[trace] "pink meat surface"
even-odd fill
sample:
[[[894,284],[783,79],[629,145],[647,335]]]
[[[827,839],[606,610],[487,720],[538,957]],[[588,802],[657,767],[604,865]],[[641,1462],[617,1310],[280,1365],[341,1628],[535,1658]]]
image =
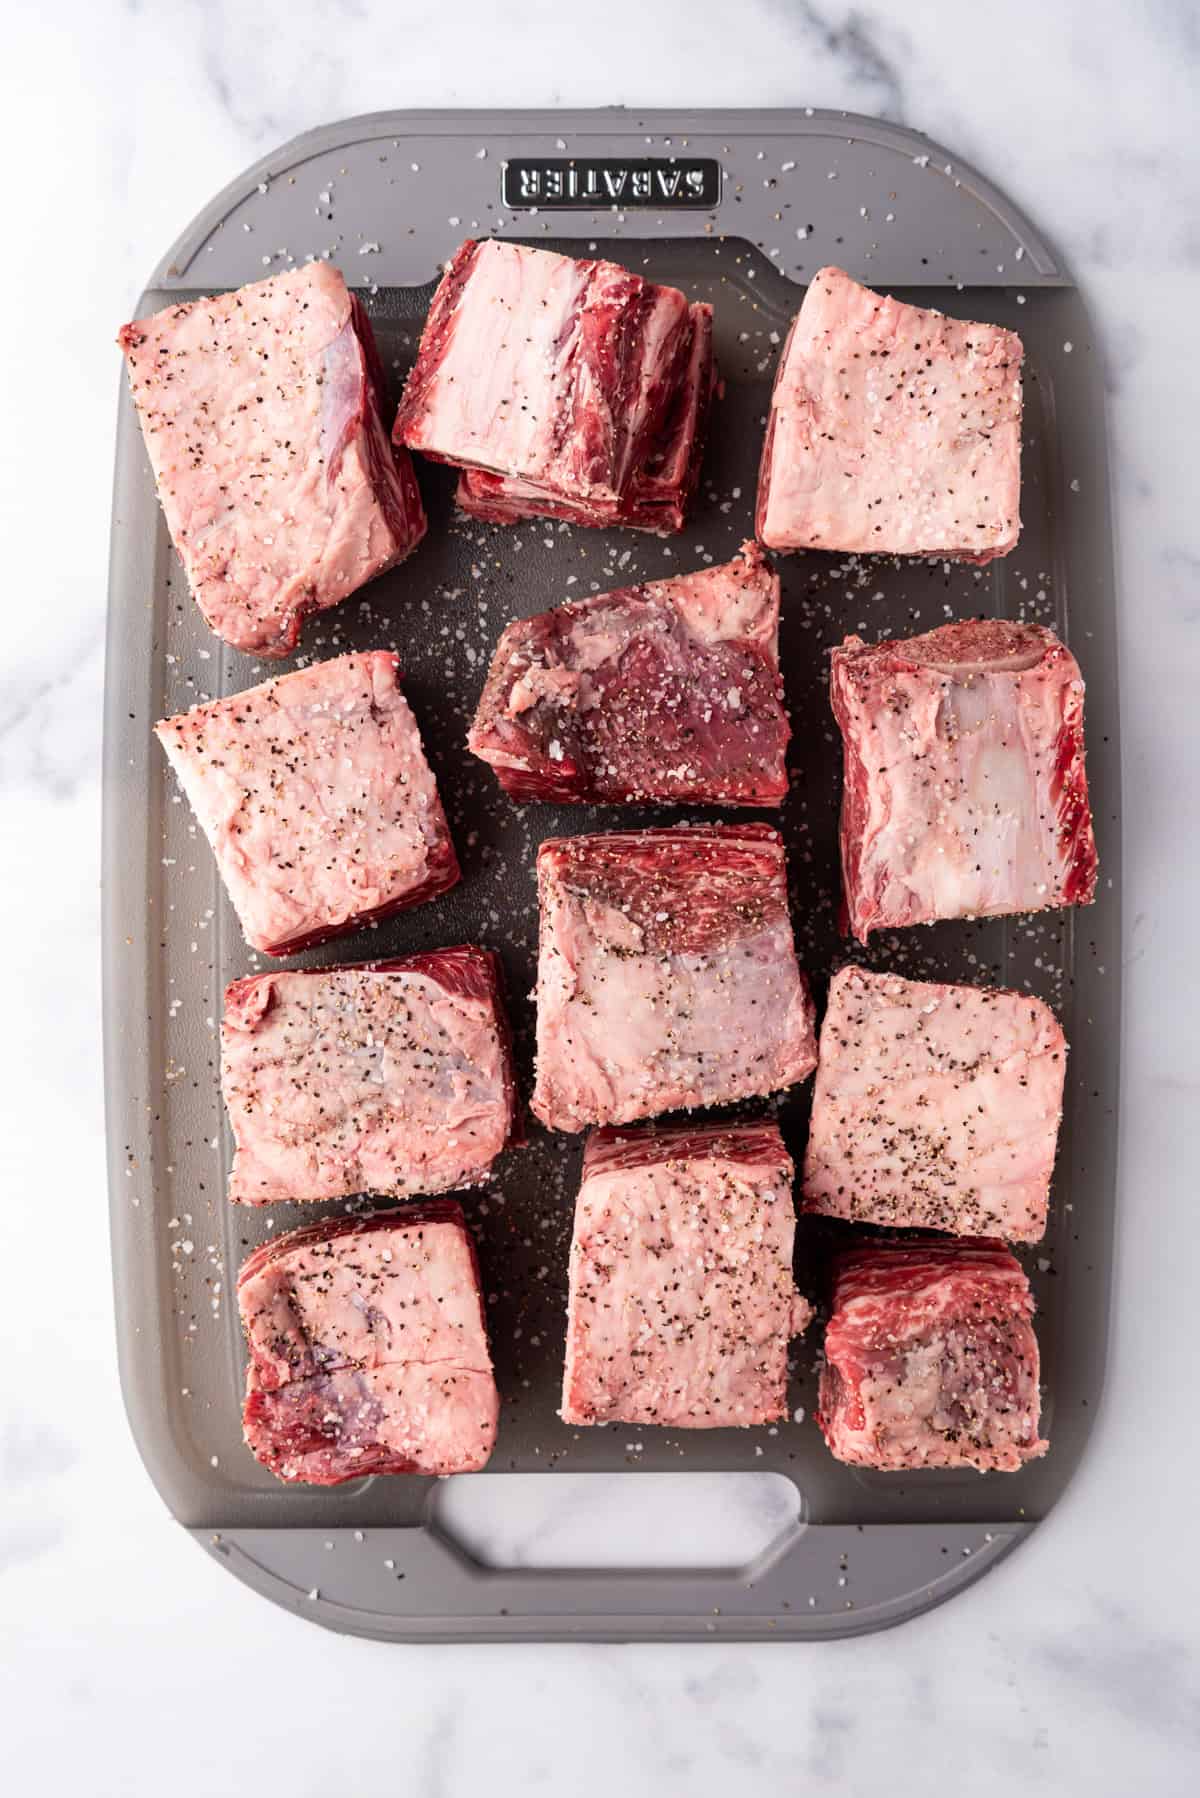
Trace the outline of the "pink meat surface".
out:
[[[717,379],[712,347],[712,312],[709,306],[696,302],[689,309],[691,343],[676,392],[656,436],[651,441],[644,461],[634,470],[625,494],[619,499],[567,500],[529,481],[476,469],[464,470],[457,491],[457,505],[468,515],[490,522],[509,524],[544,516],[592,527],[624,526],[663,533],[680,532],[698,486],[711,406]]]
[[[445,1199],[358,1219],[337,1219],[292,1232],[253,1252],[238,1275],[238,1305],[249,1354],[243,1422],[245,1440],[256,1457],[282,1480],[331,1485],[373,1474],[468,1472],[485,1466],[494,1444],[500,1405],[490,1358],[474,1247],[458,1204]]]
[[[812,1310],[792,1284],[792,1255],[795,1219],[791,1195],[792,1163],[774,1123],[594,1132],[587,1141],[570,1257],[567,1344],[561,1416],[566,1424],[624,1423],[696,1428],[765,1424],[786,1415],[787,1343],[807,1327]]]
[[[369,321],[337,269],[318,261],[222,296],[175,305],[123,328],[118,339],[127,357],[131,388],[170,534],[209,627],[235,648],[263,657],[283,657],[295,647],[304,615],[333,606],[412,552],[427,526],[409,457],[390,445],[381,417],[382,375]]]
[[[1084,763],[1083,680],[1071,652],[1044,626],[991,620],[949,624],[912,639],[868,645],[854,635],[832,652],[831,701],[845,744],[840,850],[850,930],[864,943],[871,931],[951,918],[1001,915],[1090,902],[1095,894],[1097,863]]]
[[[688,303],[676,289],[652,284],[611,262],[573,259],[547,251],[492,239],[464,243],[448,265],[430,308],[416,363],[408,379],[393,432],[394,440],[435,459],[514,477],[572,504],[619,501],[655,439],[679,384],[690,339]]]
[[[835,267],[816,273],[784,346],[772,399],[760,471],[756,531],[770,548],[942,556],[980,563],[1010,552],[1019,538],[1022,343],[1017,334],[993,325],[957,320],[873,293]]]
[[[249,691],[201,705],[155,726],[159,738],[210,843],[249,944],[269,954],[283,955],[435,897],[457,883],[459,870],[432,772],[425,758],[415,720],[401,691],[396,655],[381,651],[349,654],[279,677]]]
[[[616,590],[508,625],[499,642],[468,740],[472,751],[493,766],[503,786],[517,798],[616,803],[649,800],[759,806],[778,805],[787,792],[785,756],[789,733],[778,666],[779,579],[756,545],[748,543],[735,561],[687,575]]]
[[[235,981],[226,991],[222,1033],[222,1088],[237,1146],[228,1195],[233,1202],[248,1204],[326,1199],[364,1192],[402,1197],[448,1191],[482,1182],[512,1134],[517,1100],[496,956],[477,947],[465,946],[362,967],[279,971]]]
[[[617,1124],[675,1109],[717,1105],[782,1089],[804,1079],[816,1065],[814,1014],[807,983],[798,966],[788,912],[784,847],[779,834],[764,824],[733,824],[550,839],[538,851],[540,946],[537,991],[537,1076],[532,1108],[547,1127],[575,1132],[593,1124]]]
[[[1039,1437],[1039,1354],[1031,1319],[1034,1307],[1027,1279],[1016,1259],[999,1243],[983,1239],[952,1242],[932,1240],[865,1244],[839,1259],[820,1384],[818,1420],[832,1453],[842,1462],[883,1470],[960,1467],[1012,1471],[1046,1452],[1049,1443]]]
[[[1018,992],[916,981],[846,966],[834,976],[820,1034],[819,1057],[803,1180],[804,1210],[866,1223],[1036,1242],[1044,1233],[1062,1104],[1067,1046],[1055,1016],[1041,1000]]]

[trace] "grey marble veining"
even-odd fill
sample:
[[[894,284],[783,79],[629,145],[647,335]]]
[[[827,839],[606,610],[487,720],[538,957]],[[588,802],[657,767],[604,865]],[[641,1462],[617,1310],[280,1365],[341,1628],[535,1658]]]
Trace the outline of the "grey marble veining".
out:
[[[993,9],[922,0],[897,8],[764,0],[558,5],[424,4],[99,4],[62,0],[6,24],[7,426],[0,449],[7,584],[5,655],[0,671],[0,899],[16,1025],[4,1033],[5,1377],[0,1383],[0,1632],[7,1654],[0,1704],[14,1789],[189,1798],[270,1788],[306,1796],[347,1791],[655,1793],[950,1791],[1184,1795],[1200,1783],[1200,1579],[1188,1529],[1200,1465],[1193,1415],[1194,1294],[1200,1239],[1194,1168],[1200,1002],[1194,954],[1200,793],[1200,524],[1193,443],[1200,406],[1200,168],[1193,122],[1200,30],[1191,0],[1023,0]],[[995,177],[1062,247],[1092,304],[1109,367],[1121,593],[1127,997],[1121,1205],[1113,1356],[1095,1439],[1073,1490],[1023,1550],[950,1605],[896,1634],[813,1648],[406,1650],[328,1637],[269,1607],[208,1563],[164,1516],[128,1436],[112,1363],[98,1051],[98,730],[112,425],[119,370],[111,339],[163,247],[215,189],[281,139],[325,119],[392,106],[612,103],[848,106],[920,127]]]

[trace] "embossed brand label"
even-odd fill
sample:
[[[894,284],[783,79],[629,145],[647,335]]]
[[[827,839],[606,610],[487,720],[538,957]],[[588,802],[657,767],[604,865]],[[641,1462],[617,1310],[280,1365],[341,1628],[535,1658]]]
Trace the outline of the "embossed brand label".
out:
[[[710,158],[674,158],[623,160],[608,158],[513,158],[505,164],[502,176],[503,205],[514,209],[675,208],[713,208],[719,203],[721,187],[720,165]]]

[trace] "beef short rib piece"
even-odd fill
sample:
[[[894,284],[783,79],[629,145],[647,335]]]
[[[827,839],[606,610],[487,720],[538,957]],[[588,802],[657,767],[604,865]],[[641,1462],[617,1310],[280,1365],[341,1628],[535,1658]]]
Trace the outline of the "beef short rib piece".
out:
[[[155,726],[158,736],[206,835],[249,944],[270,955],[284,955],[437,896],[458,882],[459,868],[436,787],[412,713],[400,689],[397,657],[389,651],[351,653],[268,681],[245,692],[198,706]]]
[[[284,657],[295,647],[304,615],[334,606],[415,549],[427,524],[408,452],[390,445],[381,416],[383,377],[368,317],[336,268],[317,261],[217,298],[181,303],[124,327],[120,333],[133,395],[170,534],[209,628],[237,649],[262,657]]]
[[[1039,1437],[1039,1353],[1031,1321],[1034,1307],[1026,1275],[1001,1243],[984,1239],[930,1240],[865,1243],[839,1258],[819,1392],[818,1421],[833,1454],[845,1463],[887,1471],[972,1466],[980,1470],[1014,1471],[1047,1451],[1048,1443]]]
[[[820,1033],[818,1065],[803,1180],[804,1210],[864,1223],[1036,1242],[1043,1236],[1061,1112],[1067,1048],[1063,1032],[1048,1006],[1029,994],[900,978],[847,966],[834,975]]]
[[[689,307],[690,344],[675,394],[642,463],[633,470],[627,490],[619,499],[569,500],[526,480],[471,468],[462,472],[456,496],[459,508],[469,515],[490,522],[509,524],[543,516],[591,527],[625,526],[662,533],[680,532],[698,486],[711,406],[717,379],[712,344],[712,309],[696,302]]]
[[[599,1130],[588,1137],[570,1255],[567,1343],[561,1416],[567,1424],[629,1423],[694,1428],[760,1425],[787,1415],[787,1343],[806,1328],[812,1310],[793,1286],[792,1257],[795,1220],[791,1194],[792,1163],[775,1124],[763,1122],[631,1131]]]
[[[775,382],[760,470],[755,532],[771,548],[936,556],[981,563],[1011,551],[1019,538],[1022,343],[1017,334],[993,325],[962,321],[875,294],[835,267],[815,274],[785,344]]]
[[[440,1200],[361,1218],[328,1221],[292,1232],[256,1250],[242,1266],[236,1292],[249,1355],[243,1421],[245,1440],[255,1456],[282,1480],[328,1486],[373,1474],[445,1474],[478,1470],[486,1464],[495,1440],[499,1402],[491,1365],[475,1251],[458,1203]]]
[[[655,443],[684,374],[692,335],[688,304],[679,290],[650,283],[611,262],[575,259],[489,238],[464,243],[451,260],[431,304],[415,365],[407,381],[393,432],[394,440],[437,460],[512,477],[572,506],[619,502]]]
[[[565,605],[508,626],[499,641],[468,741],[472,751],[493,766],[502,785],[517,798],[614,803],[649,801],[768,806],[779,804],[787,792],[785,756],[789,730],[778,666],[779,580],[755,544],[748,543],[735,561],[688,575],[637,585]]]
[[[502,1002],[497,957],[479,947],[462,946],[359,967],[278,971],[235,981],[226,992],[222,1032],[222,1088],[237,1146],[228,1196],[243,1204],[330,1199],[363,1192],[400,1197],[448,1191],[481,1183],[512,1134],[517,1106],[510,1040]]]
[[[841,852],[845,901],[851,932],[864,943],[871,931],[953,918],[992,916],[1092,902],[1098,868],[1085,771],[1083,724],[1084,685],[1076,659],[1051,631],[1038,625],[995,620],[952,623],[911,639],[868,645],[853,635],[832,653],[831,700],[844,742]]]
[[[549,1128],[578,1132],[591,1124],[619,1124],[677,1109],[725,1104],[785,1088],[805,1078],[816,1065],[813,1007],[807,983],[798,966],[788,911],[783,841],[775,829],[758,823],[651,830],[548,840],[538,852],[540,943],[537,992],[537,1074],[532,1109]]]

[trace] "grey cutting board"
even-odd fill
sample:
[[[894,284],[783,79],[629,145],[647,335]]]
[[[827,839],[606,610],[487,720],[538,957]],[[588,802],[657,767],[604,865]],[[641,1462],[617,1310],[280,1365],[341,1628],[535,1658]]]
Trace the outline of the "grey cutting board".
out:
[[[222,646],[202,625],[168,541],[127,393],[121,392],[112,542],[105,746],[105,1024],[112,1224],[121,1373],[132,1426],[150,1472],[171,1512],[238,1576],[284,1605],[336,1629],[397,1640],[828,1637],[878,1628],[919,1612],[976,1579],[1046,1515],[1068,1486],[1085,1448],[1105,1366],[1113,1223],[1120,1021],[1117,666],[1101,366],[1083,301],[1045,239],[991,185],[924,138],[862,117],[808,112],[639,114],[615,111],[573,114],[382,114],[300,137],[242,175],[206,208],[154,271],[137,312],[253,279],[326,251],[364,292],[396,398],[441,263],[465,235],[492,232],[581,253],[594,249],[713,303],[723,381],[699,502],[682,536],[473,526],[452,514],[453,471],[420,464],[431,533],[415,557],[309,627],[303,655],[395,646],[441,785],[466,878],[447,899],[296,959],[311,966],[476,939],[502,951],[527,1092],[536,919],[532,856],[541,837],[679,813],[513,806],[462,743],[490,652],[506,620],[588,592],[727,557],[751,530],[757,457],[778,348],[813,270],[828,261],[908,299],[1019,329],[1028,350],[1022,538],[1016,553],[984,570],[807,555],[783,559],[783,666],[793,724],[792,791],[783,812],[799,951],[818,988],[849,951],[836,933],[839,754],[826,693],[826,650],[850,629],[875,638],[982,612],[1050,622],[1072,645],[1086,675],[1089,770],[1102,864],[1100,901],[1088,911],[898,932],[862,957],[878,968],[1027,987],[1055,1005],[1072,1046],[1050,1234],[1025,1260],[1039,1303],[1050,1455],[1014,1476],[862,1474],[833,1461],[812,1422],[820,1326],[797,1348],[789,1403],[807,1414],[772,1431],[568,1430],[557,1420],[566,1260],[580,1144],[539,1132],[466,1207],[479,1241],[503,1412],[493,1471],[776,1471],[799,1488],[801,1519],[749,1567],[697,1572],[512,1571],[479,1566],[431,1520],[432,1481],[378,1478],[330,1491],[283,1488],[252,1460],[239,1439],[242,1353],[232,1292],[239,1262],[263,1236],[337,1207],[233,1211],[223,1198],[230,1148],[219,1095],[216,1026],[225,982],[256,967],[150,731],[154,720],[272,672]],[[546,209],[547,166],[573,157],[624,164],[675,158],[712,205]],[[829,1230],[802,1219],[795,1262],[801,1288],[822,1297]],[[538,211],[501,203],[520,157],[536,172]],[[807,1088],[778,1107],[794,1154],[805,1140]]]

